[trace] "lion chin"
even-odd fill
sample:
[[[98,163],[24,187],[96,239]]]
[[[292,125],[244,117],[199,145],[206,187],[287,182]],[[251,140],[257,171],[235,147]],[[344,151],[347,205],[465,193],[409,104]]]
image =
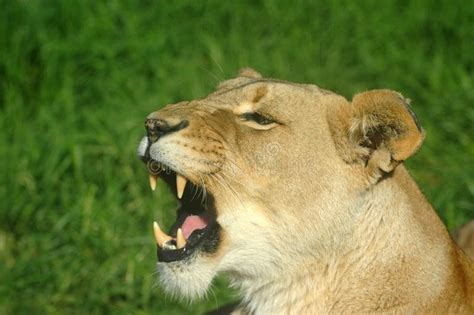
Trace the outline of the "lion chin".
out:
[[[145,121],[146,133],[138,147],[138,155],[147,166],[151,189],[155,189],[158,179],[165,182],[179,203],[174,224],[166,229],[154,221],[153,228],[157,246],[159,282],[170,296],[192,300],[204,297],[216,275],[225,273],[241,293],[242,303],[233,311],[237,314],[395,313],[474,313],[474,274],[472,262],[452,240],[443,224],[404,167],[403,162],[420,148],[425,134],[407,99],[397,92],[386,90],[374,90],[355,95],[350,101],[339,95],[315,86],[264,78],[253,69],[243,69],[238,77],[221,83],[216,91],[204,98],[170,105],[150,114]]]
[[[204,263],[194,263],[191,261],[184,265],[180,262],[164,263],[158,263],[157,268],[160,275],[159,279],[160,284],[169,295],[174,298],[183,298],[191,301],[194,300],[204,298],[206,295],[213,279],[216,274],[211,265],[207,265]]]

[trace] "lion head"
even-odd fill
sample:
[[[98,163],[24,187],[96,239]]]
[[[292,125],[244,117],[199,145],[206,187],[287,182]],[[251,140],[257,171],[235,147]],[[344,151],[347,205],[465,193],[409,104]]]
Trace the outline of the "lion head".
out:
[[[238,77],[221,83],[216,91],[204,98],[170,105],[149,115],[145,123],[147,133],[138,147],[138,154],[148,166],[152,188],[158,178],[164,180],[179,200],[180,206],[177,212],[177,219],[167,234],[155,223],[155,235],[157,239],[160,281],[166,291],[177,295],[192,298],[204,295],[214,277],[221,272],[226,272],[237,286],[244,287],[256,279],[263,282],[270,281],[282,273],[292,273],[302,267],[304,262],[322,260],[345,246],[361,194],[384,179],[397,165],[415,152],[423,140],[423,132],[408,105],[408,101],[398,93],[387,90],[373,90],[356,95],[351,102],[341,96],[313,85],[308,85],[263,78],[254,70],[244,69]]]

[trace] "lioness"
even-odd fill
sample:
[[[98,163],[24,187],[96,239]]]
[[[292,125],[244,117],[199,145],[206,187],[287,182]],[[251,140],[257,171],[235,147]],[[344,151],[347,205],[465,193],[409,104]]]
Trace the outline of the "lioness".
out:
[[[151,187],[155,188],[157,177],[163,178],[180,200],[176,222],[167,234],[154,222],[154,230],[158,248],[158,268],[162,287],[171,294],[189,298],[203,297],[217,273],[226,272],[234,286],[242,291],[242,301],[235,313],[248,314],[396,313],[404,314],[423,313],[439,314],[456,313],[474,314],[474,265],[453,242],[444,226],[401,163],[417,151],[424,139],[424,132],[405,98],[401,94],[388,90],[374,90],[355,95],[352,101],[316,86],[263,78],[253,69],[243,69],[238,77],[221,83],[215,92],[205,98],[171,105],[149,115],[145,122],[147,134],[138,147],[139,156],[148,164]]]

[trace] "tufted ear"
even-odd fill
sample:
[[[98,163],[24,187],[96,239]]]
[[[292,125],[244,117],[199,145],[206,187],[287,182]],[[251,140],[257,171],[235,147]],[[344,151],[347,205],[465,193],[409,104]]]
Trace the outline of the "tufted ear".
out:
[[[261,78],[262,76],[260,73],[253,69],[248,67],[240,69],[239,74],[239,76],[243,77],[254,78]]]
[[[376,181],[385,173],[392,171],[401,161],[405,160],[417,151],[424,138],[424,133],[415,115],[409,107],[409,100],[404,98],[401,94],[388,90],[373,90],[354,95],[351,105],[344,101],[336,105],[329,120],[329,124],[338,150],[343,159],[348,163],[363,162],[369,176]]]

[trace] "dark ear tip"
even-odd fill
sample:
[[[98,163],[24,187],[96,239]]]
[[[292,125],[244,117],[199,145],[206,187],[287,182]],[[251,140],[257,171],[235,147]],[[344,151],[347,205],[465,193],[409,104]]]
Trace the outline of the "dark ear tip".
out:
[[[243,77],[254,78],[262,78],[262,75],[254,69],[247,67],[244,68],[240,69],[239,74],[239,76]]]
[[[411,100],[410,99],[406,99],[405,106],[409,114],[410,114],[414,121],[417,128],[420,133],[424,133],[423,129],[422,128],[418,118],[412,109],[410,105]]]

